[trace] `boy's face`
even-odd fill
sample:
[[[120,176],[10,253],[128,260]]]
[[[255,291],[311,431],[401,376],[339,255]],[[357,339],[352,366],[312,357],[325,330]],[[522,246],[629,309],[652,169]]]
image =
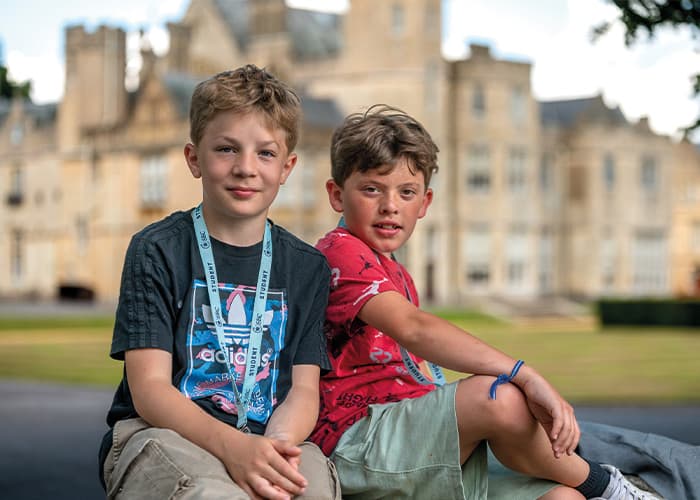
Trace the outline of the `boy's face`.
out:
[[[423,172],[411,173],[406,159],[401,159],[389,174],[381,174],[383,168],[373,169],[363,173],[356,170],[347,179],[341,188],[333,180],[329,180],[326,185],[331,205],[335,211],[342,213],[348,230],[378,252],[388,256],[402,246],[412,233],[418,219],[424,216],[432,200],[432,190],[426,189]]]
[[[206,125],[199,145],[187,144],[184,152],[190,171],[195,178],[201,178],[203,187],[203,206],[210,232],[219,228],[229,227],[232,222],[258,222],[263,226],[270,206],[277,194],[280,187],[287,179],[297,160],[296,154],[287,152],[285,131],[281,129],[270,129],[267,125],[264,116],[257,112],[253,112],[241,115],[232,111],[221,111]]]

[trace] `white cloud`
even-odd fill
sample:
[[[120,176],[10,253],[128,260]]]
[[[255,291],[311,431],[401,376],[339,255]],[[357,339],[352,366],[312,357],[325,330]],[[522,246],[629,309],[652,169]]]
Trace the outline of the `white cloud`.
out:
[[[337,13],[344,12],[349,8],[349,0],[285,0],[288,6],[295,8]]]
[[[32,87],[31,96],[34,102],[40,103],[55,102],[59,100],[62,95],[65,77],[63,64],[58,57],[34,56],[29,56],[17,51],[9,51],[7,57],[8,77],[16,82],[32,81]]]
[[[618,105],[632,122],[649,115],[651,127],[658,133],[676,135],[677,128],[691,124],[699,112],[698,101],[691,98],[690,76],[700,68],[700,55],[689,31],[662,31],[649,44],[642,39],[631,47],[625,47],[622,27],[618,23],[604,36],[592,42],[592,29],[605,21],[615,20],[618,12],[614,6],[600,0],[543,0],[533,12],[533,3],[510,0],[450,0],[449,5],[450,12],[445,20],[446,36],[443,43],[443,53],[447,59],[460,59],[467,56],[466,40],[489,41],[494,57],[526,59],[532,62],[532,88],[536,99],[545,100],[585,97],[602,93],[608,106]]]

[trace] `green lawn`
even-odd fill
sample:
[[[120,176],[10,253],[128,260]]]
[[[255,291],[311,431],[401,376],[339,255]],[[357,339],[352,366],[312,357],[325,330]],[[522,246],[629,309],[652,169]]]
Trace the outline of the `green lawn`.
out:
[[[511,325],[477,314],[440,310],[439,314],[467,329],[489,343],[535,367],[553,383],[568,400],[577,403],[618,403],[622,404],[667,403],[700,403],[700,332],[688,329],[652,328],[618,328],[601,330],[592,324],[530,324],[526,326]],[[75,318],[49,319],[26,320],[0,319],[0,378],[44,380],[115,387],[121,376],[122,364],[108,358],[112,320],[105,318]],[[455,379],[459,374],[447,372],[448,379]]]

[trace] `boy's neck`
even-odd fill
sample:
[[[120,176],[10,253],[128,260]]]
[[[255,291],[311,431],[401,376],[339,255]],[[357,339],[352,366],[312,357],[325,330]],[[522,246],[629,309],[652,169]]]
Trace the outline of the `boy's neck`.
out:
[[[238,218],[222,217],[218,214],[208,211],[206,205],[203,205],[202,212],[210,237],[229,245],[240,247],[247,247],[260,243],[263,239],[266,221],[266,217],[247,217]]]

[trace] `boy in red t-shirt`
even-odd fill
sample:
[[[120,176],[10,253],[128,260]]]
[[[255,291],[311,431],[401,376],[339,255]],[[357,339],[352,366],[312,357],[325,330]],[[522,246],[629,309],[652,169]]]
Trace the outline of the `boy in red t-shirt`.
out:
[[[407,271],[392,255],[408,240],[418,219],[424,217],[433,197],[429,178],[437,169],[437,147],[421,124],[398,109],[376,105],[363,114],[351,114],[334,133],[331,148],[332,178],[326,185],[332,208],[343,215],[340,225],[317,243],[331,266],[331,290],[326,317],[326,331],[332,370],[321,378],[321,413],[311,438],[334,460],[339,474],[344,498],[409,498],[414,499],[485,498],[488,489],[489,498],[647,498],[611,466],[589,463],[574,452],[581,434],[572,408],[540,374],[450,323],[419,309],[415,286]],[[486,441],[498,459],[515,472],[487,484]],[[433,365],[429,375],[425,360],[472,376],[445,386],[439,368]]]

